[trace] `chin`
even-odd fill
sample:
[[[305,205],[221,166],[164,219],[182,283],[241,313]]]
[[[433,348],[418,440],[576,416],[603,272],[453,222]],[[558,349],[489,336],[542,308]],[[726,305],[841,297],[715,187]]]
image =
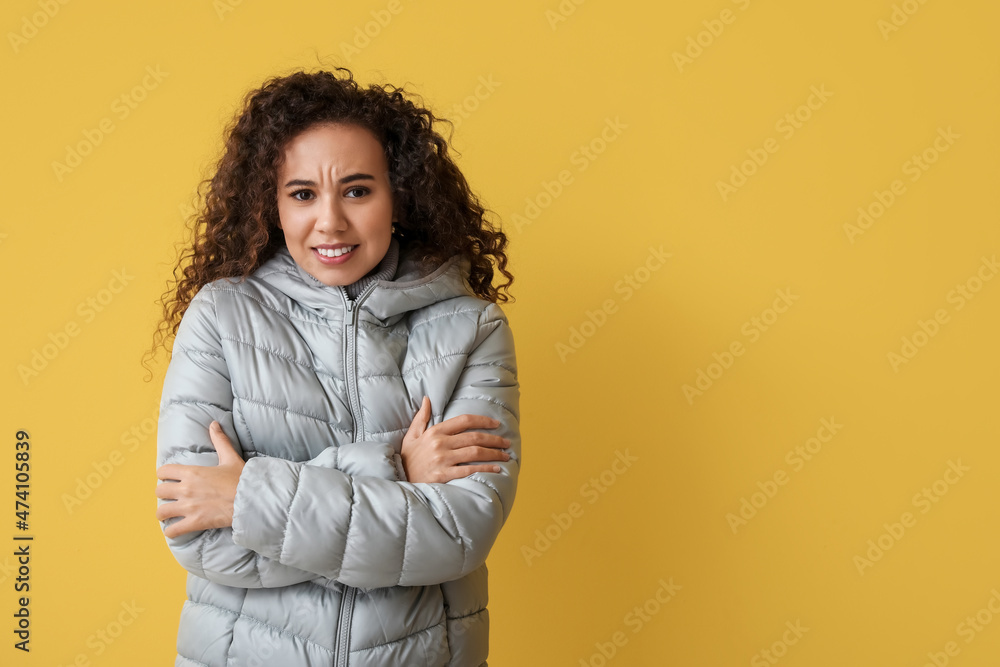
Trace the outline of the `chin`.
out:
[[[321,282],[326,285],[331,287],[346,286],[355,282],[361,278],[361,276],[354,276],[352,271],[350,275],[336,272],[329,267],[320,266],[313,275]]]

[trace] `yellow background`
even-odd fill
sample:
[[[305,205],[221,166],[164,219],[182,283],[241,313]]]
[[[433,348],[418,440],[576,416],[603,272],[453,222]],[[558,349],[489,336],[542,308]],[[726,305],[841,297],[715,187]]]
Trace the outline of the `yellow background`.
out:
[[[516,302],[504,306],[515,332],[522,389],[523,471],[516,507],[490,557],[491,665],[924,665],[993,666],[1000,654],[1000,620],[988,606],[1000,584],[997,313],[1000,283],[986,263],[997,255],[1000,53],[995,36],[1000,9],[994,2],[707,0],[678,3],[529,0],[492,4],[453,1],[345,2],[12,0],[0,9],[4,155],[0,263],[3,279],[3,359],[4,545],[0,558],[3,664],[172,665],[185,573],[167,550],[155,518],[155,417],[166,359],[160,354],[149,382],[141,365],[194,190],[218,153],[221,131],[245,92],[273,74],[339,61],[364,82],[405,84],[455,124],[461,168],[509,233]],[[13,650],[14,444],[17,429],[31,432],[31,655]],[[105,120],[115,127],[67,174],[53,168]],[[861,234],[848,234],[861,208],[889,198],[894,180],[905,189]],[[25,382],[18,370],[74,323],[80,328]],[[141,611],[111,644],[96,640],[133,601]],[[87,499],[66,507],[82,480],[108,465]],[[818,432],[829,441],[797,470],[791,462]],[[724,199],[718,186],[735,168],[752,174]],[[701,371],[716,377],[703,393],[684,395]],[[922,344],[907,362],[892,364],[905,339]],[[745,524],[732,524],[744,499],[759,506]],[[857,563],[880,541],[889,548],[868,566]],[[771,310],[781,289],[797,297],[780,313]],[[897,539],[887,532],[907,511],[913,519]],[[802,120],[790,137],[782,118],[797,112]],[[911,160],[925,153],[934,163],[915,173]],[[767,161],[744,165],[768,143]],[[820,428],[824,419],[841,425],[833,436]],[[100,313],[79,305],[103,297]],[[122,94],[136,102],[123,118]],[[670,254],[658,265],[649,248]],[[975,297],[958,302],[959,284]]]

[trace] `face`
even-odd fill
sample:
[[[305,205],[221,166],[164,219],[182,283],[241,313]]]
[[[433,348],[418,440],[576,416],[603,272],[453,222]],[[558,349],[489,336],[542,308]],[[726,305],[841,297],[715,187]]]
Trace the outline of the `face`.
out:
[[[383,259],[390,245],[393,208],[387,165],[382,145],[370,131],[357,125],[339,124],[321,124],[309,128],[291,139],[285,147],[283,164],[279,167],[277,187],[279,221],[289,252],[298,265],[321,282],[330,286],[349,285],[367,274]]]

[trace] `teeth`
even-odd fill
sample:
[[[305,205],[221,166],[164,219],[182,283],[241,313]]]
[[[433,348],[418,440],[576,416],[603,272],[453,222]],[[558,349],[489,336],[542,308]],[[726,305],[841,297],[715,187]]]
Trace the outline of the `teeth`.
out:
[[[342,247],[344,248],[333,249],[317,248],[318,253],[326,257],[338,257],[352,251],[357,247],[355,246]]]

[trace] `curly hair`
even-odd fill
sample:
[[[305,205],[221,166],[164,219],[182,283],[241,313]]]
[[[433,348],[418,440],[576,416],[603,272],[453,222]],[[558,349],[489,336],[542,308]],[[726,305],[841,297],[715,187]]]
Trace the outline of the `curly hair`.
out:
[[[394,232],[402,250],[414,253],[420,263],[433,267],[459,253],[472,262],[468,283],[476,295],[492,302],[506,302],[513,277],[507,270],[506,235],[485,218],[486,210],[449,154],[448,142],[434,128],[434,122],[451,123],[410,100],[412,93],[392,84],[360,86],[346,67],[332,67],[333,71],[308,72],[302,69],[268,79],[259,89],[247,92],[241,108],[226,129],[224,147],[212,177],[201,182],[197,189],[198,205],[190,223],[191,242],[178,254],[172,284],[162,296],[163,312],[149,356],[175,336],[184,313],[198,289],[219,278],[246,278],[284,246],[284,236],[278,227],[277,174],[288,142],[302,132],[320,123],[356,124],[371,131],[383,146],[389,169],[389,180],[397,219]],[[495,288],[493,262],[507,280]]]

